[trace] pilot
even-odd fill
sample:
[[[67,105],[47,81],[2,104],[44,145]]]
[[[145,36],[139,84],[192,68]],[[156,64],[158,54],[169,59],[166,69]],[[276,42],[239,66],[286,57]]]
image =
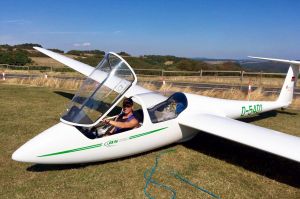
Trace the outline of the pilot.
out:
[[[109,134],[115,134],[120,133],[125,131],[130,130],[139,126],[139,122],[138,121],[135,117],[133,113],[133,100],[130,98],[125,98],[123,101],[123,108],[122,113],[115,119],[117,120],[110,120],[104,119],[104,121],[103,122],[110,125],[114,127],[110,130]]]

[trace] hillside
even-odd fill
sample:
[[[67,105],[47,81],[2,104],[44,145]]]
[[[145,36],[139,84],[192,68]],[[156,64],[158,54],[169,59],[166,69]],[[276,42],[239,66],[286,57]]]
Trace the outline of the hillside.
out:
[[[247,71],[260,72],[260,71],[264,72],[281,73],[286,73],[288,68],[288,64],[285,64],[268,61],[263,61],[252,59],[239,60],[231,59],[219,59],[201,58],[193,58],[193,59],[202,61],[209,64],[220,64],[228,62],[231,62],[238,63],[239,66],[241,66],[242,70]]]
[[[123,51],[118,53],[125,58],[128,63],[134,68],[158,69],[171,70],[198,71],[202,69],[207,70],[243,70],[239,63],[228,60],[218,63],[209,63],[204,61],[181,57],[172,56],[152,55],[147,55],[136,57],[130,55],[129,53]],[[56,62],[32,48],[34,46],[42,46],[37,44],[26,43],[12,46],[8,45],[0,45],[0,58],[2,57],[4,59],[0,59],[1,64],[17,64],[24,65],[26,64],[44,66],[55,66],[59,67],[62,66],[61,64]],[[51,50],[68,56],[76,59],[80,61],[88,64],[92,66],[96,66],[104,56],[105,52],[100,50],[71,50],[65,53],[65,52],[59,49],[49,49]],[[27,58],[26,62],[19,63],[14,61],[14,57],[9,55],[16,52],[20,52],[23,56]],[[5,58],[10,56],[10,60]]]
[[[287,64],[273,62],[263,61],[243,61],[239,63],[245,70],[254,71],[271,72],[286,73],[289,65]]]

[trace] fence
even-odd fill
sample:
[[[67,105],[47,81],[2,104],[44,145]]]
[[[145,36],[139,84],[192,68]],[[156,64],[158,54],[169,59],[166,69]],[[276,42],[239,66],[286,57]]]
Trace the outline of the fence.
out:
[[[159,69],[134,69],[135,73],[139,76],[144,77],[166,77],[164,78],[171,77],[196,77],[200,78],[205,77],[212,77],[235,78],[239,78],[242,83],[245,77],[252,77],[259,78],[260,80],[264,77],[276,77],[280,78],[284,77],[287,73],[272,73],[258,72],[236,71],[229,71],[211,70],[189,71],[174,71]],[[0,64],[0,68],[5,70],[25,70],[29,71],[54,72],[75,72],[73,69],[65,67],[40,66],[18,66],[14,65]]]
[[[57,72],[76,72],[72,69],[67,67],[61,67],[43,66],[22,66],[14,65],[0,64],[0,68],[2,69],[13,70],[20,70],[35,71],[48,72],[46,71]]]

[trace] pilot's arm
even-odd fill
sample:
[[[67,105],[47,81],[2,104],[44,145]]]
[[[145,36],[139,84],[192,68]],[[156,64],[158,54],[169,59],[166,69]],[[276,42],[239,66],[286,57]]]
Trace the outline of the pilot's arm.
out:
[[[138,120],[135,118],[131,119],[130,121],[126,122],[121,122],[109,120],[104,120],[104,122],[111,125],[115,127],[122,128],[120,129],[125,128],[133,128],[137,126],[138,124]]]

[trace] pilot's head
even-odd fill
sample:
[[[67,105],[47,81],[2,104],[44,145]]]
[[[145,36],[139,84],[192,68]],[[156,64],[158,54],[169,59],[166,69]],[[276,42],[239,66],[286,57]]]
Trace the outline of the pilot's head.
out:
[[[131,113],[133,110],[133,100],[130,98],[125,98],[123,101],[123,112],[126,114]]]

